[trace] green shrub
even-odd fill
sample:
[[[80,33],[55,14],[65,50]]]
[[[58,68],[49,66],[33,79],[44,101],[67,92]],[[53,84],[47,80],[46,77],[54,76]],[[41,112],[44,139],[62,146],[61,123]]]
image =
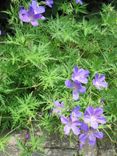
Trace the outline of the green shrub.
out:
[[[13,128],[30,128],[31,125],[36,122],[38,126],[48,133],[53,133],[57,131],[61,132],[61,128],[60,121],[50,113],[53,107],[53,102],[58,99],[65,102],[66,109],[71,110],[75,105],[80,105],[83,111],[90,103],[94,106],[99,106],[103,105],[107,119],[107,127],[117,122],[116,86],[117,86],[116,80],[117,72],[117,59],[116,54],[117,48],[116,43],[117,45],[117,11],[110,5],[106,6],[104,5],[100,14],[86,15],[82,18],[72,14],[61,16],[57,16],[48,20],[47,22],[41,22],[39,27],[35,28],[27,24],[20,24],[18,17],[15,13],[18,12],[17,8],[12,8],[10,22],[15,33],[15,36],[7,36],[3,41],[1,38],[0,49],[0,96],[0,104],[1,108],[0,111],[1,131]],[[85,69],[89,69],[91,74],[86,94],[81,97],[79,101],[73,103],[72,98],[71,91],[67,90],[64,84],[66,79],[70,78],[71,72],[75,64]],[[91,81],[96,72],[105,73],[106,75],[109,86],[108,90],[100,92],[94,89]],[[104,98],[104,103],[99,102]]]

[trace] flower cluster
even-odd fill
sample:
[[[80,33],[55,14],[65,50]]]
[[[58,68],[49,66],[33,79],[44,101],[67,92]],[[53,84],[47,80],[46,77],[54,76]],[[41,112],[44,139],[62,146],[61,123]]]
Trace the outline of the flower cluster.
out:
[[[67,88],[72,88],[73,90],[73,98],[74,100],[78,100],[79,98],[79,93],[83,93],[82,94],[86,92],[86,87],[83,86],[83,84],[87,84],[88,83],[88,79],[90,72],[87,70],[85,70],[81,68],[81,69],[76,66],[75,66],[73,70],[73,72],[71,80],[67,80],[66,79],[65,84]],[[98,89],[107,88],[108,85],[106,81],[105,82],[105,77],[104,75],[100,75],[97,73],[96,75],[95,73],[95,78],[93,80],[93,85]]]
[[[43,6],[39,5],[37,1],[35,0],[31,0],[33,1],[29,4],[29,8],[27,9],[23,8],[25,7],[20,7],[19,14],[19,19],[23,22],[27,23],[31,23],[32,26],[37,26],[39,25],[38,20],[42,19],[43,21],[45,18],[43,15],[44,12],[45,14],[45,6]],[[47,6],[51,8],[52,8],[54,1],[52,0],[46,0],[39,3]],[[82,0],[76,0],[76,4],[81,4],[81,5],[83,4]]]
[[[89,71],[87,70],[81,69],[83,68],[79,69],[76,65],[73,70],[73,72],[71,80],[67,80],[66,79],[65,84],[67,88],[72,88],[73,89],[73,93],[71,94],[73,94],[73,98],[74,100],[78,100],[79,98],[79,93],[83,93],[82,94],[86,92],[86,88],[82,85],[85,84],[87,84],[88,80],[89,79],[87,79],[89,75]]]
[[[96,143],[96,138],[101,139],[103,138],[103,133],[99,131],[99,126],[105,124],[106,122],[106,120],[103,114],[103,108],[99,107],[95,108],[91,106],[88,106],[85,111],[86,112],[81,112],[79,106],[76,107],[71,111],[69,116],[66,116],[62,114],[64,112],[62,112],[65,107],[63,102],[61,103],[57,101],[55,101],[53,111],[53,113],[59,115],[60,119],[62,124],[64,124],[64,133],[67,135],[69,135],[72,130],[73,134],[79,136],[80,146],[82,148],[86,142],[90,144],[88,145],[94,146]],[[74,100],[78,100],[79,98],[79,93],[84,93],[86,92],[86,88],[82,85],[88,83],[88,79],[90,72],[87,70],[81,68],[81,69],[76,66],[75,66],[73,70],[72,76],[71,80],[66,80],[65,82],[65,86],[66,84],[67,88],[72,88],[73,90],[73,98]],[[93,85],[99,90],[104,89],[102,88],[107,88],[108,86],[107,82],[105,80],[105,76],[97,73],[94,78],[92,82]]]
[[[20,7],[19,16],[20,20],[27,23],[30,23],[34,26],[38,26],[39,24],[38,25],[38,20],[40,19],[44,20],[45,18],[43,15],[44,12],[45,14],[45,7],[38,4],[39,3],[35,0],[31,0],[33,1],[29,4],[29,7],[27,11],[24,7]],[[53,3],[53,0],[47,0],[43,3],[46,5],[50,7],[52,7]]]
[[[103,138],[103,133],[98,130],[99,126],[105,124],[106,122],[106,120],[103,114],[103,109],[99,107],[97,108],[95,108],[91,106],[87,107],[84,113],[80,111],[80,107],[78,106],[74,108],[68,117],[61,115],[62,108],[64,108],[64,107],[63,103],[62,106],[58,101],[58,110],[57,108],[52,111],[58,113],[59,113],[60,117],[61,123],[64,124],[64,131],[65,135],[69,135],[71,131],[72,131],[74,135],[79,136],[80,145],[81,149],[85,144],[87,142],[90,144],[88,145],[94,146],[96,143],[96,138],[101,139]]]

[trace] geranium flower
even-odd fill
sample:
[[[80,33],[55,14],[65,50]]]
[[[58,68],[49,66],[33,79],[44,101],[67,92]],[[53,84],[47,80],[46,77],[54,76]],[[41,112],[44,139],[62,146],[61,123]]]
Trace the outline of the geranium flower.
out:
[[[46,0],[45,2],[47,6],[49,6],[51,9],[53,5],[53,0]]]
[[[82,148],[84,144],[85,146],[86,141],[89,145],[94,146],[96,143],[96,138],[101,139],[103,138],[103,133],[97,130],[91,128],[87,128],[83,133],[79,135],[80,147]]]
[[[65,124],[64,129],[65,134],[68,135],[69,135],[70,131],[72,130],[75,135],[79,135],[80,133],[80,129],[77,127],[81,125],[79,121],[78,120],[76,121],[72,120],[72,118],[71,117],[67,117],[61,116],[61,118],[60,118],[62,123]]]
[[[45,12],[45,8],[42,6],[38,6],[38,3],[37,2],[33,0],[31,4],[30,5],[29,9],[27,10],[23,7],[20,8],[19,15],[20,20],[27,23],[30,23],[34,26],[38,26],[39,24],[38,23],[38,19],[45,19],[45,17],[41,14]]]
[[[90,106],[86,109],[86,110],[84,114],[84,122],[86,123],[91,127],[95,129],[97,129],[99,124],[105,124],[106,122],[106,120],[104,116],[103,115],[103,109],[101,108],[94,108]]]
[[[35,14],[41,14],[45,12],[45,7],[43,6],[39,6],[37,1],[36,0],[32,0],[32,3],[30,5],[33,9]],[[44,16],[44,18],[45,18],[45,17]]]
[[[80,107],[78,106],[76,106],[72,111],[70,115],[73,121],[79,120],[77,119],[82,116],[82,113],[80,111]]]
[[[81,69],[83,68],[79,69],[76,65],[73,70],[72,79],[73,81],[77,81],[84,84],[87,84],[88,80],[87,78],[89,75],[89,71],[87,70]]]
[[[96,75],[95,73],[95,78],[93,80],[93,84],[96,88],[100,90],[104,88],[107,88],[108,86],[108,84],[105,80],[105,75],[101,74],[103,75],[99,75],[98,72]]]
[[[55,114],[59,114],[60,115],[62,111],[62,110],[64,107],[64,103],[62,102],[60,103],[59,101],[55,101],[54,104],[55,107],[53,109],[53,113]]]
[[[83,86],[82,85],[80,82],[76,81],[72,82],[71,80],[67,80],[66,79],[65,84],[67,88],[72,88],[73,90],[73,98],[74,100],[78,100],[79,98],[79,93],[85,93],[86,92],[86,88]]]

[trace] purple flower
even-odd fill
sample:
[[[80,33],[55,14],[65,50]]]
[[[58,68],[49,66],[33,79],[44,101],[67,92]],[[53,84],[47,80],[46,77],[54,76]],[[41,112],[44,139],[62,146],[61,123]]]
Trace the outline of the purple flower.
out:
[[[37,1],[36,0],[32,0],[32,3],[30,5],[33,9],[35,14],[41,14],[45,12],[45,7],[43,6],[39,6]],[[43,18],[44,19],[45,19],[44,15]]]
[[[78,106],[76,107],[72,110],[72,111],[70,115],[73,121],[79,120],[77,119],[82,116],[82,113],[78,110],[80,110],[80,107]]]
[[[47,6],[50,6],[48,7],[52,8],[53,2],[53,0],[46,0],[45,2]]]
[[[55,107],[53,109],[53,113],[55,114],[59,114],[60,115],[62,111],[62,110],[64,107],[64,103],[62,101],[61,103],[57,101],[54,102]]]
[[[95,73],[95,78],[93,80],[93,84],[97,89],[101,90],[103,88],[107,88],[108,87],[108,83],[105,81],[105,77],[102,73],[102,75],[100,75],[97,73],[96,75]]]
[[[79,135],[80,133],[80,129],[77,127],[80,126],[80,122],[78,120],[76,121],[72,120],[72,118],[70,117],[66,118],[68,117],[61,116],[61,118],[60,118],[62,123],[65,124],[64,129],[65,134],[68,135],[69,135],[70,131],[72,130],[75,135]]]
[[[76,4],[81,4],[82,5],[83,4],[82,0],[76,0]]]
[[[19,15],[20,20],[27,23],[30,23],[34,26],[38,26],[38,19],[45,19],[45,17],[41,14],[45,12],[45,8],[41,6],[38,6],[36,1],[33,0],[31,4],[30,5],[29,9],[27,10],[23,7],[20,8]]]
[[[85,93],[86,92],[86,88],[83,86],[82,85],[80,82],[76,81],[72,82],[71,80],[67,80],[66,79],[65,84],[67,88],[72,88],[73,90],[73,98],[74,100],[78,100],[79,98],[79,93]]]
[[[94,129],[89,129],[89,128],[85,131],[83,132],[85,133],[80,134],[79,138],[80,144],[81,149],[86,142],[92,146],[94,146],[96,143],[96,138],[101,139],[103,138],[103,133]]]
[[[86,84],[88,81],[87,77],[89,76],[89,71],[87,70],[81,69],[83,68],[79,69],[76,65],[73,70],[72,79],[73,81],[77,81],[81,83]]]
[[[98,124],[105,124],[106,122],[106,120],[104,116],[103,115],[103,109],[101,108],[94,108],[90,106],[86,109],[86,110],[84,114],[84,122],[86,123],[91,127],[95,129],[99,128],[98,127]]]

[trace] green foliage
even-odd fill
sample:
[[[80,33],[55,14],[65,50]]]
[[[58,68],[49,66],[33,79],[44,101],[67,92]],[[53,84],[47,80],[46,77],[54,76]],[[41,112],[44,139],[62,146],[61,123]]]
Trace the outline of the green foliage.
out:
[[[74,106],[80,105],[83,111],[88,105],[99,106],[103,105],[108,124],[115,123],[117,122],[117,116],[116,109],[117,111],[116,96],[117,92],[115,88],[117,87],[117,59],[116,55],[117,49],[117,11],[110,5],[108,6],[103,6],[101,13],[99,14],[86,15],[82,18],[73,13],[67,13],[63,16],[59,16],[52,18],[46,22],[41,22],[39,27],[35,28],[26,23],[21,25],[18,18],[15,13],[18,12],[18,8],[12,8],[10,14],[11,17],[10,22],[15,33],[15,36],[7,36],[4,41],[0,43],[0,117],[1,131],[11,128],[19,126],[19,128],[26,128],[30,127],[30,123],[36,122],[43,130],[49,133],[61,132],[60,121],[51,114],[53,106],[53,102],[56,100],[64,101],[66,107],[65,111],[66,115]],[[87,90],[86,94],[80,97],[80,101],[76,102],[72,101],[71,91],[66,88],[64,83],[66,79],[70,78],[74,65],[90,70],[90,77],[91,77],[87,86]],[[95,89],[92,84],[92,78],[96,72],[103,73],[106,75],[106,79],[109,84],[108,90],[100,92]],[[29,144],[33,144],[32,151],[35,151],[38,144],[40,144],[36,138],[33,138]],[[99,102],[104,98],[104,103]],[[33,147],[35,141],[37,146]],[[24,151],[29,149],[26,146]],[[62,7],[63,11],[66,8]]]
[[[35,135],[33,130],[31,131],[30,132],[31,136],[30,134],[30,139],[23,142],[24,141],[18,141],[18,147],[20,151],[21,151],[20,156],[30,156],[33,154],[31,153],[37,152],[35,153],[39,152],[37,153],[41,155],[39,156],[43,156],[44,155],[43,152],[43,148],[45,140],[46,139],[42,136],[37,136]]]

